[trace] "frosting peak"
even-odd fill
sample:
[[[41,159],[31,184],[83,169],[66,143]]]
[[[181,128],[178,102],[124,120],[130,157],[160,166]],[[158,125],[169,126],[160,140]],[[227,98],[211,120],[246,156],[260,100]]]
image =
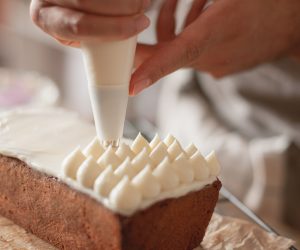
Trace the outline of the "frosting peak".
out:
[[[179,184],[179,178],[176,172],[174,171],[173,170],[168,158],[167,156],[157,167],[153,172],[153,175],[159,180],[161,184],[163,189],[166,190],[172,189],[176,188]]]
[[[150,143],[150,148],[153,150],[161,141],[160,136],[159,138],[158,134],[156,134]]]
[[[106,166],[111,165],[113,169],[116,169],[118,165],[122,162],[121,160],[116,154],[113,148],[110,146],[100,157],[97,162],[99,164]]]
[[[125,160],[128,156],[131,160],[132,159],[135,157],[135,154],[127,144],[123,143],[118,147],[117,151],[116,149],[116,154],[121,160]]]
[[[169,134],[168,134],[166,138],[165,137],[164,142],[166,146],[170,146],[176,139],[173,135]]]
[[[73,179],[77,179],[76,178],[77,171],[80,165],[84,162],[85,158],[85,157],[82,152],[81,153],[80,147],[78,147],[66,157],[63,162],[63,170],[65,175]]]
[[[161,186],[158,180],[153,176],[150,165],[147,165],[140,173],[136,175],[132,181],[133,185],[140,190],[144,198],[149,198],[155,197],[160,194]]]
[[[112,191],[109,198],[110,198],[110,202],[112,206],[116,209],[121,209],[125,211],[130,211],[134,210],[138,208],[141,202],[142,198],[141,194],[137,188],[131,184],[128,177],[124,176],[123,178]]]
[[[145,138],[140,134],[142,133],[139,133],[135,140],[133,142],[131,148],[134,153],[137,154],[145,148],[148,153],[150,152],[150,148],[149,144]]]
[[[99,138],[95,138],[85,149],[84,152],[83,152],[85,156],[91,156],[95,159],[98,159],[104,152],[105,151],[98,139]]]

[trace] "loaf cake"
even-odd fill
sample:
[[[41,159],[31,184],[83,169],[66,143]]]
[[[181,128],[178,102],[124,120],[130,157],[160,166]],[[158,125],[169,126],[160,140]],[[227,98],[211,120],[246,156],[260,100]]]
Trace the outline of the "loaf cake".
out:
[[[46,110],[15,110],[0,115],[0,214],[10,219],[30,232],[60,249],[113,250],[191,250],[200,245],[217,201],[221,184],[217,177],[221,168],[213,152],[206,157],[202,156],[195,146],[191,145],[184,149],[171,134],[162,140],[156,135],[150,143],[140,133],[133,142],[124,140],[118,149],[110,147],[104,149],[95,136],[94,127],[75,114],[58,108]]]

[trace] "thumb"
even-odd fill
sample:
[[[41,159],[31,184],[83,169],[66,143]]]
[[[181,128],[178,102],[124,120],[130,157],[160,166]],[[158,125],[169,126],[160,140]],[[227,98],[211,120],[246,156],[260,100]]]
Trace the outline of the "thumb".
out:
[[[130,94],[135,95],[151,85],[161,78],[183,67],[191,66],[195,60],[200,56],[205,47],[203,43],[207,40],[205,33],[201,34],[196,34],[200,32],[191,31],[192,25],[173,40],[164,44],[155,50],[153,54],[146,59],[137,69],[133,74],[131,79],[130,88]]]

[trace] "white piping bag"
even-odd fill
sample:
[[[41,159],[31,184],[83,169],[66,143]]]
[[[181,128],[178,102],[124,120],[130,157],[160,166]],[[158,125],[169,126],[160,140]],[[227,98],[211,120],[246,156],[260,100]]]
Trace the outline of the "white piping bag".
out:
[[[88,85],[91,104],[98,138],[106,147],[110,145],[117,147],[123,135],[124,125],[128,100],[129,88],[129,84],[132,72],[137,41],[137,37],[135,36],[126,40],[107,42],[86,42],[82,43],[82,49],[86,72],[88,80]]]

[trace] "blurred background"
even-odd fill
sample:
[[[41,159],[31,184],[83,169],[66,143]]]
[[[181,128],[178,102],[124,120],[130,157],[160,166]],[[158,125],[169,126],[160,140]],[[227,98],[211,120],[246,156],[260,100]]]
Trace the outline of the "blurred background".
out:
[[[177,136],[185,147],[190,142],[194,142],[205,155],[212,150],[216,150],[223,167],[222,178],[224,185],[282,234],[295,239],[300,239],[300,203],[299,198],[300,184],[300,153],[297,140],[293,140],[293,136],[284,132],[280,133],[267,133],[268,136],[250,136],[237,126],[233,126],[231,122],[224,122],[224,117],[217,116],[207,101],[208,97],[195,93],[200,78],[205,80],[210,77],[204,74],[200,76],[191,70],[181,70],[161,80],[158,84],[130,100],[127,113],[126,136],[134,137],[139,130],[150,139],[157,131],[162,138],[169,132]],[[23,106],[61,106],[80,113],[85,120],[93,121],[87,89],[87,82],[80,50],[62,46],[38,29],[31,21],[29,15],[29,8],[30,0],[0,0],[0,112]],[[157,8],[160,4],[158,0],[146,14],[153,20],[151,27],[140,35],[139,40],[143,42],[155,43],[155,19],[157,15]],[[178,23],[178,30],[192,1],[180,1],[177,13]],[[268,70],[269,64],[263,68],[249,71],[247,77],[254,78],[259,70]],[[226,78],[225,84],[245,75]],[[297,123],[295,135],[299,130],[299,123]],[[235,216],[234,211],[227,211],[230,215]],[[285,67],[290,64],[284,62]],[[270,123],[274,122],[271,116]],[[238,119],[242,118],[237,113]]]

